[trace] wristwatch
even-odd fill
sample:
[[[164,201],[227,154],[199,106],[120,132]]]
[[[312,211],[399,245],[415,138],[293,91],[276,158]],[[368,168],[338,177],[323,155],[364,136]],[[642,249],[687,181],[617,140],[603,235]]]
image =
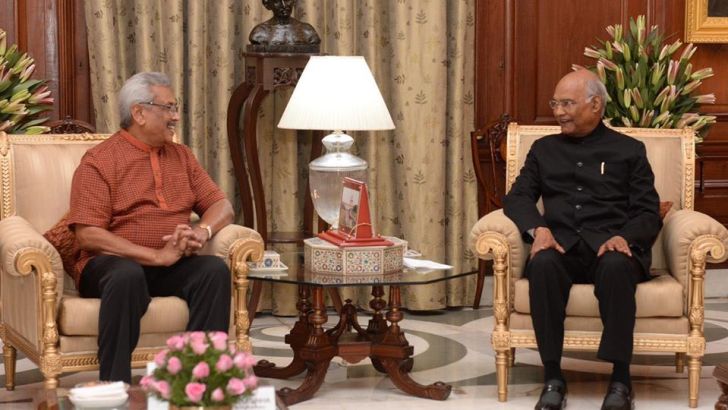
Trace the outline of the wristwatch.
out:
[[[211,239],[212,235],[212,229],[208,224],[202,223],[197,226],[206,230],[208,234],[207,240]]]

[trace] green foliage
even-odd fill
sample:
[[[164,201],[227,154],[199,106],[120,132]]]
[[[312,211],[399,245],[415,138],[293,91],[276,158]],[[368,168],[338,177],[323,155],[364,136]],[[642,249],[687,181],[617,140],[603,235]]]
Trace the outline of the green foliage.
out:
[[[691,43],[686,45],[678,58],[671,58],[683,44],[678,40],[670,44],[663,44],[663,36],[655,25],[647,31],[645,18],[642,14],[635,20],[630,18],[629,30],[625,32],[620,24],[610,25],[606,29],[611,38],[605,41],[599,40],[601,48],[593,46],[585,48],[584,54],[598,61],[593,69],[607,88],[608,98],[605,116],[613,126],[657,128],[691,128],[698,131],[700,142],[709,125],[715,123],[716,117],[697,113],[701,103],[714,104],[715,94],[693,95],[704,79],[713,76],[712,67],[694,71],[690,60],[697,48]]]
[[[25,53],[21,54],[18,50],[16,45],[7,46],[6,32],[0,28],[0,130],[13,134],[37,134],[48,132],[50,128],[40,125],[48,119],[41,114],[51,110],[54,100],[45,80],[31,80],[30,78],[35,68],[34,60]]]

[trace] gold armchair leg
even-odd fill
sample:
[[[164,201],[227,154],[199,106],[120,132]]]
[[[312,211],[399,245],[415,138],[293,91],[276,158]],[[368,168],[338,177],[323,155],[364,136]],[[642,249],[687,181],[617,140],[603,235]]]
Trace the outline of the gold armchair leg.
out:
[[[675,353],[675,361],[676,373],[682,374],[684,371],[686,354],[684,353],[679,352]]]
[[[45,389],[49,390],[56,389],[58,386],[58,377],[46,377],[43,384],[44,388]]]
[[[62,371],[60,356],[56,352],[47,352],[40,358],[39,368],[44,377],[44,389],[57,389],[59,381],[58,379]]]
[[[6,380],[5,384],[6,390],[10,391],[14,390],[15,385],[16,357],[16,349],[5,341],[4,342],[3,348],[4,364],[4,368],[5,372]]]
[[[503,402],[507,401],[508,375],[509,350],[500,350],[496,352],[496,369],[498,388],[498,401]]]
[[[513,366],[515,362],[516,348],[510,348],[509,354],[509,358],[508,367],[513,367]]]
[[[689,407],[693,408],[697,407],[698,403],[699,387],[701,367],[702,362],[701,357],[694,357],[690,356],[688,360],[689,393]]]

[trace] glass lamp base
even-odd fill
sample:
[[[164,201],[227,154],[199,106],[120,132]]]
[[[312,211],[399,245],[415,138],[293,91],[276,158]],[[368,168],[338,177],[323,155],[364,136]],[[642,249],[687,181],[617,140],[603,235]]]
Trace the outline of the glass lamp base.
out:
[[[330,170],[324,171],[311,169],[309,175],[309,183],[313,204],[318,215],[334,229],[338,227],[339,213],[341,205],[342,193],[342,181],[344,177],[348,177],[365,182],[367,175],[366,169],[341,171],[335,170]]]

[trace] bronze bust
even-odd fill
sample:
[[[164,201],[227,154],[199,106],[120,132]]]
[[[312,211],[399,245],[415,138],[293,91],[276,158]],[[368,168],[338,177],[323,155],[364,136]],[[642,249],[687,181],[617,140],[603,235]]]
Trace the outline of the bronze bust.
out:
[[[250,43],[247,47],[247,51],[258,52],[296,52],[319,53],[321,40],[312,25],[300,21],[290,16],[297,0],[263,0],[263,5],[275,14],[272,18],[254,27],[249,36]]]

